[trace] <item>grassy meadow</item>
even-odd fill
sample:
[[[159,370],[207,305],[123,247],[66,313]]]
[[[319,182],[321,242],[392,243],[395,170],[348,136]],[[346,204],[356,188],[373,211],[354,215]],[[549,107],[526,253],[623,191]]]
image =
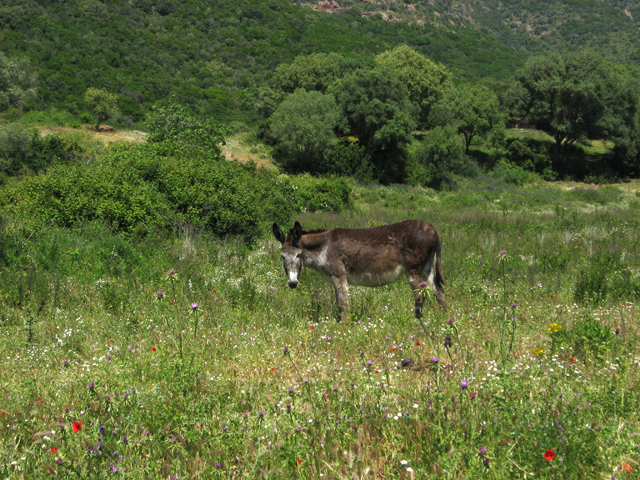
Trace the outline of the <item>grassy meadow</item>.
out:
[[[303,213],[297,218],[305,228],[368,227],[415,217],[433,223],[442,238],[448,310],[441,311],[430,293],[421,320],[414,319],[412,294],[406,281],[376,289],[350,288],[350,322],[337,323],[333,289],[312,271],[304,270],[297,290],[288,289],[279,256],[279,242],[266,234],[250,247],[234,236],[220,239],[184,226],[165,237],[149,235],[143,241],[117,235],[96,222],[72,229],[46,228],[30,237],[22,236],[20,221],[3,217],[0,304],[0,470],[1,478],[262,479],[320,478],[331,479],[503,479],[507,478],[634,479],[640,470],[640,366],[638,301],[640,294],[640,197],[631,187],[565,187],[542,183],[513,188],[483,176],[451,193],[404,187],[353,186],[351,208],[340,213]]]

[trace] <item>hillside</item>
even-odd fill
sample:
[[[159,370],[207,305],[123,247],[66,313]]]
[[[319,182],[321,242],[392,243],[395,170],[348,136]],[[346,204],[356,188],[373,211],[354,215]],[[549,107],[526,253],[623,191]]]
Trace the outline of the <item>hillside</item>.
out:
[[[441,0],[406,2],[398,0],[330,0],[312,0],[302,3],[316,10],[328,13],[351,12],[369,18],[377,16],[389,22],[417,23],[462,34],[470,30],[479,31],[501,44],[523,53],[532,53],[554,51],[572,51],[589,48],[601,53],[613,61],[624,63],[637,61],[640,50],[640,4],[639,0],[570,1],[554,0],[542,2],[519,0],[504,2],[497,0]]]
[[[387,22],[380,16],[363,17],[355,11],[345,11],[338,15],[330,15],[293,4],[286,0],[229,0],[169,2],[164,0],[73,0],[66,2],[6,0],[0,8],[0,50],[4,55],[28,57],[40,77],[39,97],[27,108],[39,110],[52,107],[68,110],[77,115],[86,110],[82,98],[88,87],[104,87],[121,95],[120,104],[127,123],[134,124],[153,103],[172,94],[201,114],[211,116],[255,115],[254,100],[260,88],[267,84],[277,64],[292,61],[296,55],[315,52],[335,52],[365,59],[399,44],[406,43],[434,59],[445,63],[457,77],[481,77],[508,78],[525,57],[479,30],[446,28],[431,24]]]

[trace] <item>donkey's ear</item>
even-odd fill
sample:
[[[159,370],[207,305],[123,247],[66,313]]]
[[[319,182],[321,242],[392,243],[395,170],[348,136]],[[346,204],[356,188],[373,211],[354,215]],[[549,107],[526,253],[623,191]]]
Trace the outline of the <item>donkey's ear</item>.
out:
[[[299,243],[303,233],[301,225],[297,220],[294,224],[293,232],[293,236],[292,243],[294,247],[298,248],[300,247],[300,243]]]
[[[273,231],[275,238],[282,244],[286,243],[285,242],[285,237],[283,233],[276,223],[274,223],[273,226]]]

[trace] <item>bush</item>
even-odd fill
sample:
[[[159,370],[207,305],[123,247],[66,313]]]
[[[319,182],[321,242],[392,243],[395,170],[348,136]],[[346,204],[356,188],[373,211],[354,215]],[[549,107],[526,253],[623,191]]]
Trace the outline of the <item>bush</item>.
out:
[[[204,156],[184,156],[180,145],[172,141],[115,147],[110,153],[88,165],[84,162],[50,168],[46,174],[25,178],[8,184],[0,194],[0,204],[6,211],[31,219],[33,229],[48,224],[70,227],[94,221],[105,222],[113,231],[143,236],[150,232],[186,223],[219,235],[239,234],[253,240],[271,221],[288,222],[293,214],[300,211],[340,210],[349,204],[350,189],[345,180],[338,178],[317,179],[309,177],[291,178],[278,176],[271,171],[233,162],[220,161]]]
[[[478,167],[465,153],[465,143],[457,133],[456,127],[451,126],[435,127],[426,135],[419,150],[415,154],[416,169],[412,173],[412,180],[436,188],[441,188],[443,184],[452,182],[452,175],[457,174],[472,177],[478,176]]]
[[[528,171],[521,167],[504,160],[499,162],[490,173],[494,177],[502,180],[506,183],[521,186],[529,182],[533,181],[538,177],[533,173]]]

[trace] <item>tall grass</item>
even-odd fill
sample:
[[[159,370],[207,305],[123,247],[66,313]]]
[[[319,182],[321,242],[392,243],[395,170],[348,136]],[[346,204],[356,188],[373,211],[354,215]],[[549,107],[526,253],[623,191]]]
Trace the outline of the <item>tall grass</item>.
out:
[[[18,220],[5,219],[1,233],[0,334],[0,473],[3,478],[217,478],[608,478],[635,478],[640,468],[638,310],[640,275],[638,202],[621,192],[569,193],[543,185],[517,189],[498,185],[493,190],[469,187],[453,194],[398,187],[354,188],[354,208],[337,213],[305,213],[298,218],[305,228],[364,227],[417,217],[435,225],[442,239],[448,310],[443,314],[431,296],[420,321],[413,319],[411,290],[405,282],[374,289],[350,288],[351,321],[336,323],[333,291],[312,271],[304,270],[297,290],[287,289],[275,238],[263,238],[251,249],[237,238],[218,239],[185,227],[172,236],[131,240],[94,223],[70,231],[51,227],[25,239]]]

